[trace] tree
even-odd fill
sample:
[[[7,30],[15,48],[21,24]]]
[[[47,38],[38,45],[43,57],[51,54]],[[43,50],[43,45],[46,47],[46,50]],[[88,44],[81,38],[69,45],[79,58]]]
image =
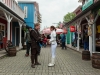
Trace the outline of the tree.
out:
[[[60,21],[59,24],[58,22],[56,27],[59,28],[59,27],[61,23]]]
[[[68,22],[72,20],[72,19],[76,17],[77,16],[73,13],[69,13],[69,11],[64,17],[64,19],[63,17],[64,22]]]

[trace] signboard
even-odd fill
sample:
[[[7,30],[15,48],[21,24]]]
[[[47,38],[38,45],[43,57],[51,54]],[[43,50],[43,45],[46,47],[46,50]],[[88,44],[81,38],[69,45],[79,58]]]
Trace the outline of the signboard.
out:
[[[94,1],[92,0],[88,0],[86,1],[85,2],[85,3],[82,7],[82,12],[84,10],[94,3]]]
[[[70,26],[70,32],[75,32],[75,26]]]

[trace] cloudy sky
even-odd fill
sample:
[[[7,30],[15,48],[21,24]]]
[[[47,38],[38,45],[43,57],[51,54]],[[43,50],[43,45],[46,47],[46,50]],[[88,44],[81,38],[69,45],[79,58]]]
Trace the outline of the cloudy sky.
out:
[[[52,25],[56,26],[58,24],[52,24],[54,23],[58,23],[60,20],[62,23],[64,15],[68,13],[68,12],[72,12],[80,5],[82,4],[78,3],[78,0],[33,0],[31,1],[36,1],[39,5],[39,9],[42,16],[41,30],[42,29],[46,27],[48,27]]]

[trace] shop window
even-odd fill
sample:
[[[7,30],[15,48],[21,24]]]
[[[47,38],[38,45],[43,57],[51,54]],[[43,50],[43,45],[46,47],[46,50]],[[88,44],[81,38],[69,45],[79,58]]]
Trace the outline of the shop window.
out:
[[[5,25],[0,23],[0,32],[1,30],[3,35],[5,38]]]

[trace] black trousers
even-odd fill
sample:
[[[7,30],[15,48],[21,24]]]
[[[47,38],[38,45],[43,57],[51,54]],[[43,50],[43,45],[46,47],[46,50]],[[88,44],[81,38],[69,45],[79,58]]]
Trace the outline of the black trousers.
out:
[[[31,63],[33,64],[38,63],[38,53],[37,48],[32,48],[31,51]]]
[[[27,42],[27,47],[26,54],[30,55],[29,54],[29,52],[31,47],[31,43]]]
[[[62,49],[65,49],[63,48],[67,49],[66,48],[65,42],[62,42]]]

